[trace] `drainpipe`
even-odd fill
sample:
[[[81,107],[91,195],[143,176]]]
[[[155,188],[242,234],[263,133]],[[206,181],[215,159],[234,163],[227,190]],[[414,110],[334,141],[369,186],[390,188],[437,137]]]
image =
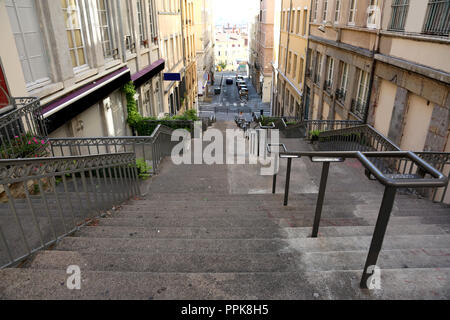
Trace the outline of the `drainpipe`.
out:
[[[311,28],[310,23],[306,24],[306,25],[308,29],[307,36],[308,36],[306,50],[305,64],[304,69],[307,70],[307,68],[310,64],[308,59],[312,59],[309,54],[310,37],[311,33]],[[307,92],[306,87],[306,74],[304,78],[303,88],[302,107],[303,109],[301,121],[310,116],[305,114],[306,108],[306,96],[305,96]],[[310,1],[310,6],[308,11],[310,16],[311,16],[311,12],[313,4],[313,0]],[[304,17],[309,20],[310,20],[310,17]]]
[[[126,50],[124,40],[124,35],[122,17],[122,9],[120,4],[120,0],[116,0],[117,13],[119,25],[119,29],[120,43],[122,51],[122,57],[123,63],[126,63],[127,62],[126,55]]]
[[[381,31],[383,20],[383,14],[385,5],[385,1],[383,1],[383,7],[380,11],[380,25],[378,29],[377,28],[377,33],[375,45],[373,50],[372,51],[373,57],[369,87],[369,93],[368,100],[366,106],[366,110],[364,116],[364,124],[367,124],[368,120],[370,104],[372,98],[373,92],[372,92],[375,76],[376,67],[375,54],[379,52],[380,43]]]
[[[292,0],[290,0],[290,6],[288,18],[287,24],[288,22],[287,31],[287,43],[285,59],[285,66],[284,70],[286,74],[289,52],[290,34],[292,18],[292,4],[293,6]],[[282,105],[283,113],[281,116],[284,116],[284,109],[286,96],[285,95],[286,90],[284,89],[282,93],[282,97],[283,97],[282,101]],[[280,31],[280,43],[281,41],[281,29]],[[282,9],[283,7],[283,0],[282,2]],[[286,76],[287,78],[287,73]]]

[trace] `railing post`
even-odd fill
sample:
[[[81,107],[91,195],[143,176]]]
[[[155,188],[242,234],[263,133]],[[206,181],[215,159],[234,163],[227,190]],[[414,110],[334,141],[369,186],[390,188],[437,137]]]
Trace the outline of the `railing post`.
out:
[[[284,206],[286,206],[288,205],[289,191],[290,183],[290,179],[292,163],[292,158],[288,158],[287,163],[286,181],[285,190],[284,202]]]
[[[312,236],[313,238],[317,238],[320,224],[321,217],[323,206],[325,195],[327,183],[330,165],[330,162],[324,162],[323,165],[321,180],[319,190],[318,198],[316,208],[314,223],[313,227]]]
[[[360,285],[360,287],[364,289],[368,289],[368,281],[372,274],[369,274],[368,271],[369,267],[376,266],[377,260],[381,249],[389,220],[394,203],[396,194],[396,187],[387,186],[385,189],[383,198],[377,221],[371,243],[367,259],[365,265]]]

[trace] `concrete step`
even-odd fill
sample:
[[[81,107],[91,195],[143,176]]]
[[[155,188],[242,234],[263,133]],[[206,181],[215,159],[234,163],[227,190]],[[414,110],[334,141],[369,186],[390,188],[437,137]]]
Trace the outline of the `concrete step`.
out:
[[[229,228],[233,227],[248,228],[261,228],[278,226],[281,227],[308,227],[313,225],[314,213],[312,212],[307,216],[298,214],[288,218],[250,218],[245,216],[241,218],[231,217],[207,217],[209,218],[185,217],[165,218],[163,214],[149,218],[141,218],[137,219],[131,218],[115,218],[101,219],[98,224],[101,226],[117,226],[140,227],[153,227],[157,228],[168,227],[193,227],[216,228]],[[321,221],[321,226],[372,226],[376,225],[377,215],[370,217],[356,217],[352,216],[344,218],[340,217],[328,217],[325,213]],[[389,224],[400,224],[404,225],[419,224],[450,224],[450,216],[446,215],[439,215],[437,216],[427,216],[421,217],[413,216],[391,217]]]
[[[225,253],[221,254],[199,253],[125,253],[121,254],[113,253],[97,253],[66,251],[43,251],[38,254],[27,267],[35,269],[42,269],[65,270],[69,265],[78,265],[85,271],[145,272],[178,273],[204,273],[255,272],[287,272],[357,270],[363,269],[367,256],[367,251],[359,251],[322,252],[288,253]],[[450,268],[450,248],[439,249],[383,250],[380,254],[377,265],[382,269],[421,268]]]
[[[64,238],[55,249],[65,251],[132,253],[148,252],[155,253],[201,252],[216,253],[256,253],[281,252],[285,253],[294,252],[300,253],[309,252],[348,251],[368,250],[372,237],[368,236],[354,236],[350,237],[305,238],[283,239],[166,239],[134,239],[112,238],[82,238],[70,237]],[[431,248],[435,249],[448,248],[450,241],[450,235],[427,235],[407,236],[387,236],[382,247],[387,250],[402,249],[412,249]]]
[[[289,253],[284,254],[274,253],[256,254],[258,253],[235,254],[231,253],[223,254],[193,253],[146,253],[142,254],[130,253],[117,254],[115,253],[92,253],[68,251],[43,251],[38,254],[29,265],[28,267],[34,269],[54,269],[63,270],[67,269],[69,263],[72,265],[78,265],[85,271],[105,271],[138,272],[183,273],[225,273],[236,272],[240,273],[245,272],[295,272],[297,269],[293,255]]]
[[[377,265],[382,269],[421,268],[450,268],[450,248],[434,249],[421,249],[387,250],[381,250],[378,260]],[[299,269],[309,271],[353,270],[362,269],[367,258],[368,251],[340,251],[336,252],[308,252],[298,255],[297,262]]]
[[[248,239],[297,238],[305,238],[310,236],[312,231],[312,227],[294,228],[201,228],[190,228],[184,227],[174,228],[116,227],[99,226],[95,227],[85,227],[73,236],[80,237],[120,238],[147,239]],[[450,233],[450,224],[446,225],[405,225],[407,226],[396,225],[388,226],[387,235],[431,235],[446,234]],[[359,235],[362,236],[373,236],[374,227],[370,226],[357,226],[347,227],[324,227],[320,228],[319,237],[342,237]]]
[[[250,300],[331,299],[436,299],[449,300],[448,283],[450,268],[441,269],[404,269],[382,270],[381,279],[382,290],[360,290],[359,285],[361,271],[299,272],[273,273],[137,273],[125,272],[102,272],[82,271],[81,290],[68,290],[66,285],[67,275],[65,270],[7,269],[0,271],[0,299],[82,299],[86,300],[101,299],[130,299],[151,300],[164,299],[197,300],[218,299],[223,300],[246,299]]]

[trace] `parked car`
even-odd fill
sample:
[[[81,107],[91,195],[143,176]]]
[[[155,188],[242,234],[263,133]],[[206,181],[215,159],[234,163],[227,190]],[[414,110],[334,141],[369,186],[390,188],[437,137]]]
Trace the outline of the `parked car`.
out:
[[[228,85],[232,85],[234,82],[232,78],[227,78],[226,81],[227,86]]]
[[[246,84],[244,83],[245,84],[241,84],[238,86],[238,90],[242,90],[240,89],[244,88],[248,90],[248,88]]]
[[[239,87],[241,85],[246,85],[245,81],[241,80],[237,80],[239,81],[236,81],[236,86]]]
[[[245,81],[244,77],[239,75],[237,76],[237,80]]]
[[[221,93],[221,88],[220,87],[216,87],[214,90],[215,95],[220,95]]]

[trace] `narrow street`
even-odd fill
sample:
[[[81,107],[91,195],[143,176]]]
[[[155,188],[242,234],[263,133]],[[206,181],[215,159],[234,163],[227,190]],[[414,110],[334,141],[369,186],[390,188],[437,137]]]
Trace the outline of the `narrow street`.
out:
[[[218,121],[232,121],[237,114],[243,112],[249,116],[254,112],[259,114],[262,109],[265,115],[270,115],[270,105],[262,103],[261,98],[257,93],[255,88],[253,87],[251,79],[246,76],[244,76],[249,92],[249,100],[241,100],[239,96],[238,89],[236,86],[236,72],[217,72],[215,75],[215,84],[211,90],[212,91],[216,88],[220,87],[221,91],[220,95],[214,95],[211,103],[205,102],[200,102],[199,107],[200,115],[209,115],[212,111],[215,115]],[[233,79],[233,84],[227,85],[226,82],[227,77]]]

